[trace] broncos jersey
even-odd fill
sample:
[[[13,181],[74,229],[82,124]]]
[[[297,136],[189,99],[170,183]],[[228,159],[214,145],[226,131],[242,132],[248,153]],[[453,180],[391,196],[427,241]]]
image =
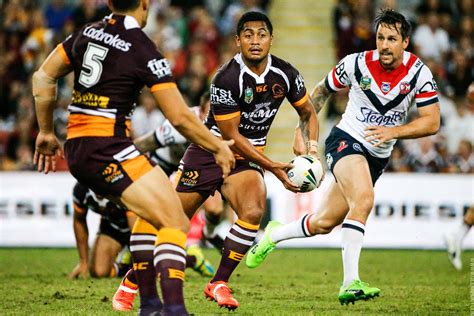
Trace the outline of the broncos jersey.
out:
[[[68,139],[80,137],[96,137],[129,136],[130,122],[130,116],[135,106],[138,95],[143,86],[148,86],[152,92],[177,86],[172,76],[170,64],[157,50],[156,46],[145,34],[136,20],[130,16],[112,14],[101,21],[85,25],[82,29],[69,36],[65,41],[58,45],[58,49],[65,63],[72,65],[75,77],[72,101],[68,108],[70,112],[67,135]]]
[[[216,122],[234,118],[240,116],[239,132],[251,142],[259,151],[263,152],[266,142],[267,134],[281,104],[285,98],[295,107],[302,105],[308,98],[303,78],[293,66],[276,56],[268,55],[268,62],[265,70],[260,76],[252,72],[244,63],[239,53],[235,57],[221,67],[213,79],[210,89],[210,98],[211,108],[205,122],[206,125],[215,136],[222,136]]]
[[[101,215],[103,220],[107,220],[112,227],[122,232],[130,232],[127,216],[127,209],[116,204],[105,198],[96,195],[93,191],[77,182],[73,189],[73,205],[76,212],[85,213],[89,210]]]
[[[348,104],[340,122],[337,127],[343,130],[363,144],[372,155],[382,158],[389,157],[395,143],[395,139],[375,147],[374,144],[365,140],[365,128],[369,126],[378,125],[390,127],[404,125],[406,121],[408,111],[414,100],[418,108],[438,103],[437,92],[437,86],[430,71],[417,56],[408,52],[404,52],[402,64],[391,72],[387,72],[380,64],[378,50],[348,55],[338,63],[336,67],[329,72],[325,79],[325,84],[328,90],[333,92],[338,91],[346,87],[350,87]]]

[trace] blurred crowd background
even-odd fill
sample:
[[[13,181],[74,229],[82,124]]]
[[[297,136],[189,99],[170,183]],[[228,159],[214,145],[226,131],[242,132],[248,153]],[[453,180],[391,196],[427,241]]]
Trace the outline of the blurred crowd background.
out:
[[[467,98],[468,87],[473,79],[473,27],[474,5],[472,0],[400,0],[396,1],[370,0],[335,0],[332,14],[334,38],[334,62],[351,53],[375,48],[375,30],[371,22],[380,8],[390,7],[398,10],[409,18],[414,29],[408,50],[417,54],[432,71],[438,85],[443,127],[437,135],[416,140],[399,141],[392,155],[388,171],[409,172],[474,173],[474,156],[472,150],[474,139],[474,100]],[[68,35],[86,23],[98,20],[110,13],[106,5],[106,0],[51,0],[47,1],[31,0],[0,0],[0,170],[34,170],[32,159],[37,128],[31,91],[31,76],[52,49]],[[171,63],[179,87],[189,106],[197,105],[201,94],[208,89],[210,80],[218,67],[237,52],[234,42],[235,24],[243,12],[253,10],[267,12],[272,4],[270,0],[150,0],[152,4],[147,26],[145,31]],[[133,116],[132,125],[134,136],[138,136],[155,128],[164,118],[149,94],[143,93]],[[61,141],[65,140],[68,113],[67,109],[72,93],[72,75],[60,81],[57,106],[54,114],[55,130]],[[330,102],[321,119],[324,126],[332,126],[339,120],[347,101],[346,93],[338,93]],[[63,162],[59,168],[67,171],[67,167]],[[306,82],[310,90],[315,83]],[[409,114],[415,118],[416,110]]]

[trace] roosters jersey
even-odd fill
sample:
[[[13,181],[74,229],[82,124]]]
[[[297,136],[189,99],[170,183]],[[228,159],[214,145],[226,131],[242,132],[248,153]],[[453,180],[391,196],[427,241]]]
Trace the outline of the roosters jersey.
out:
[[[74,87],[72,101],[68,108],[70,112],[67,135],[68,139],[79,137],[96,136],[94,137],[129,136],[130,116],[135,106],[136,100],[143,86],[149,86],[152,92],[176,86],[172,76],[170,64],[157,50],[156,46],[145,34],[141,29],[137,21],[131,16],[112,14],[101,21],[85,25],[84,27],[67,38],[63,43],[59,44],[58,49],[67,64],[71,64],[74,70]]]
[[[395,139],[375,147],[374,144],[365,140],[365,128],[369,126],[378,125],[390,127],[402,125],[406,123],[407,114],[410,107],[414,102],[417,107],[429,106],[438,102],[437,93],[437,86],[430,71],[417,56],[408,52],[404,52],[402,64],[391,72],[386,72],[379,62],[379,55],[377,50],[348,55],[340,61],[336,67],[329,72],[325,79],[325,84],[329,91],[338,91],[346,87],[350,87],[348,104],[340,122],[337,127],[343,130],[363,144],[372,155],[382,158],[389,157],[395,143]]]
[[[211,108],[205,122],[206,125],[215,136],[222,136],[217,124],[218,121],[231,119],[240,116],[239,133],[248,139],[261,153],[266,145],[267,134],[281,104],[285,98],[295,107],[302,105],[308,98],[303,78],[293,66],[275,56],[268,55],[268,63],[263,73],[259,76],[251,71],[244,63],[239,53],[234,58],[220,68],[212,81],[210,89],[210,98]]]

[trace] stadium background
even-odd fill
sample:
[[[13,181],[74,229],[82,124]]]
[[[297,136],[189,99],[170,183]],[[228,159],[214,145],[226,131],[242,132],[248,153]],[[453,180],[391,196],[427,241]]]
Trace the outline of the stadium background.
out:
[[[274,39],[272,53],[289,61],[299,69],[305,78],[306,86],[310,90],[345,54],[375,48],[374,29],[371,22],[379,8],[392,7],[407,15],[415,28],[409,50],[415,52],[431,69],[438,83],[443,127],[436,136],[398,142],[386,173],[376,188],[376,218],[378,230],[373,232],[374,247],[442,248],[441,232],[458,222],[469,205],[474,202],[474,157],[471,149],[474,139],[474,100],[465,97],[473,76],[473,2],[469,0],[370,1],[260,0],[231,1],[227,0],[154,0],[152,4],[146,32],[170,61],[180,89],[189,105],[196,105],[201,93],[208,88],[209,82],[218,67],[236,53],[234,42],[235,22],[243,11],[258,10],[268,12],[274,25]],[[55,0],[44,1],[26,0],[3,0],[0,5],[0,246],[70,246],[74,245],[70,207],[70,192],[73,182],[67,172],[46,176],[33,173],[32,157],[37,127],[31,90],[31,74],[58,43],[74,30],[87,22],[96,20],[107,14],[106,1],[88,0],[77,1]],[[293,197],[270,175],[267,180],[269,188],[269,212],[266,220],[271,217],[288,222],[314,206],[318,192]],[[292,158],[291,147],[296,115],[287,102],[282,107],[270,132],[267,154],[277,160],[288,161]],[[137,136],[152,129],[162,118],[149,95],[143,93],[131,123]],[[72,76],[60,82],[58,106],[54,113],[55,131],[64,142],[67,119],[67,106],[70,100]],[[321,112],[321,140],[325,139],[331,127],[338,121],[346,103],[346,93],[338,93]],[[336,246],[338,239],[337,233],[328,240],[299,246]],[[393,232],[390,243],[375,242],[391,227]],[[395,234],[400,230],[406,230],[412,241],[404,244]],[[62,162],[59,169],[67,170],[66,164]],[[466,246],[470,248],[474,246],[471,238]]]

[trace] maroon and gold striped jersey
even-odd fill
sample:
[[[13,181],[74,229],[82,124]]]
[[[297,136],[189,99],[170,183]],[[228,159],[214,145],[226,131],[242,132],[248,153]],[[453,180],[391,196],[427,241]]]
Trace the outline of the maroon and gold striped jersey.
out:
[[[237,54],[234,58],[220,68],[214,78],[210,88],[210,95],[211,109],[205,123],[212,133],[217,136],[221,136],[217,121],[240,117],[239,131],[241,135],[245,136],[256,149],[262,152],[266,145],[267,134],[280,106],[285,98],[295,107],[302,105],[308,98],[303,78],[291,64],[273,55],[269,55],[266,68],[260,76],[251,71],[242,60],[241,54]]]
[[[72,101],[68,108],[70,112],[67,135],[68,139],[93,136],[98,137],[129,136],[130,118],[140,91],[146,84],[152,92],[176,86],[169,63],[157,49],[155,45],[141,29],[137,21],[131,16],[112,14],[101,21],[88,24],[64,40],[58,47],[65,62],[72,65],[74,72],[74,87]]]

